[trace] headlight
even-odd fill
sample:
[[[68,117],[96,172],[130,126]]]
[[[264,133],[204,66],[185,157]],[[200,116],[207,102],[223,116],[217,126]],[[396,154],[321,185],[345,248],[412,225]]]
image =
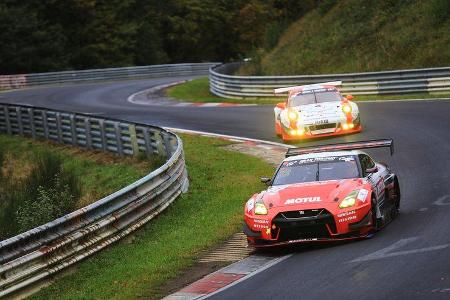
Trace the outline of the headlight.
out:
[[[342,107],[342,111],[347,114],[347,113],[351,113],[352,112],[352,108],[350,104],[344,104]]]
[[[255,204],[255,209],[254,211],[256,215],[267,215],[268,212],[266,207],[265,207],[264,203],[260,202],[256,203]]]
[[[340,208],[346,208],[354,206],[356,202],[356,198],[358,194],[359,190],[354,190],[349,194],[340,202],[339,207]]]
[[[288,119],[291,121],[297,121],[299,116],[298,112],[295,110],[289,110],[288,115]]]

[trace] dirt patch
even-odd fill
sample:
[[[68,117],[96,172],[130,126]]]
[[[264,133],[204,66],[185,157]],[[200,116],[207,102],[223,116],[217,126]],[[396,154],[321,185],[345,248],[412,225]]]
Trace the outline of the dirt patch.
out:
[[[235,144],[228,145],[223,148],[233,151],[239,152],[260,158],[267,162],[276,166],[280,164],[280,163],[284,158],[287,149],[274,149],[271,147],[266,147],[262,145],[258,145],[256,146],[252,144],[244,143],[237,143]]]

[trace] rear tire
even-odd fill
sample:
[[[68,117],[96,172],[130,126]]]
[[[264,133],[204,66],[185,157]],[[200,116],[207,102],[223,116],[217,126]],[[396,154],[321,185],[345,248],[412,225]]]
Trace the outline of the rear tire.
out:
[[[394,188],[395,196],[395,205],[398,211],[400,209],[400,205],[401,195],[400,190],[399,183],[397,178],[395,178]]]

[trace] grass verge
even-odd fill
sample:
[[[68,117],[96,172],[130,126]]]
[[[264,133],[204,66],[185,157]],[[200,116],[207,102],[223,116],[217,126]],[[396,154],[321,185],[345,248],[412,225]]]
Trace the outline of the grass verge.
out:
[[[0,177],[8,180],[0,180],[3,184],[0,188],[3,192],[0,198],[0,240],[19,233],[25,230],[41,224],[43,219],[48,221],[54,218],[53,214],[59,217],[75,208],[80,208],[120,189],[142,177],[160,165],[162,161],[132,158],[121,158],[112,154],[96,151],[85,150],[46,141],[38,141],[16,136],[11,136],[0,134],[0,150],[1,154]],[[31,179],[34,183],[39,178],[40,174],[48,174],[46,168],[55,168],[56,161],[52,161],[52,165],[45,159],[57,159],[58,163],[65,174],[70,174],[68,178],[72,178],[78,182],[79,190],[76,197],[69,201],[70,205],[62,206],[52,213],[53,207],[48,206],[42,207],[42,212],[36,212],[36,218],[21,222],[28,225],[18,225],[19,211],[23,201],[32,201],[25,208],[35,205],[39,207],[40,199],[34,196],[29,199],[25,196],[33,193],[31,189],[37,188],[28,184]],[[43,177],[39,188],[46,189],[48,184],[55,178]],[[50,197],[54,197],[54,190],[49,194],[42,191],[41,196],[48,200],[46,204],[50,205]],[[59,196],[58,202],[62,203],[65,192]],[[57,178],[63,180],[62,174]],[[24,193],[25,198],[18,197]]]
[[[264,185],[259,182],[258,176],[267,175],[273,173],[273,167],[257,158],[221,148],[229,142],[214,139],[187,135],[182,135],[190,181],[190,188],[188,193],[175,201],[167,210],[137,233],[132,243],[121,243],[106,250],[80,264],[75,272],[60,279],[50,286],[33,295],[30,299],[110,299],[159,298],[158,287],[166,281],[177,276],[183,269],[192,265],[199,252],[222,241],[241,228],[244,202],[255,192],[263,189]]]
[[[208,77],[202,77],[185,83],[168,88],[166,91],[167,96],[173,98],[177,100],[188,102],[205,103],[222,103],[224,102],[229,103],[252,104],[271,104],[275,103],[280,102],[279,98],[258,98],[236,99],[230,99],[219,97],[211,93],[209,89],[209,81]]]
[[[207,77],[196,79],[167,89],[167,95],[172,98],[182,101],[205,103],[215,103],[222,102],[248,104],[258,104],[262,105],[267,104],[273,105],[284,100],[282,97],[264,98],[229,99],[216,96],[209,91],[209,81]],[[354,95],[354,101],[381,100],[418,99],[446,98],[450,98],[450,93],[446,94],[433,95],[426,93],[413,93],[415,94],[395,95]]]

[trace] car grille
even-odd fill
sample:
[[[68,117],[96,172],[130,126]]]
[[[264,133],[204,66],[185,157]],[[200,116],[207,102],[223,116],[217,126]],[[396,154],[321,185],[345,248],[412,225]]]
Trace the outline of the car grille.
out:
[[[293,219],[309,217],[316,217],[316,216],[321,214],[324,210],[325,209],[316,209],[312,210],[307,210],[289,211],[280,213],[280,215],[286,218],[287,219]]]
[[[313,125],[309,126],[309,130],[312,131],[327,129],[332,129],[336,128],[336,123],[326,123],[328,124]]]
[[[272,224],[276,225],[276,229],[272,231],[272,239],[277,237],[279,242],[298,239],[315,238],[328,238],[331,236],[329,232],[336,233],[336,225],[332,214],[325,209],[316,209],[312,210],[302,210],[281,212],[274,218]]]

